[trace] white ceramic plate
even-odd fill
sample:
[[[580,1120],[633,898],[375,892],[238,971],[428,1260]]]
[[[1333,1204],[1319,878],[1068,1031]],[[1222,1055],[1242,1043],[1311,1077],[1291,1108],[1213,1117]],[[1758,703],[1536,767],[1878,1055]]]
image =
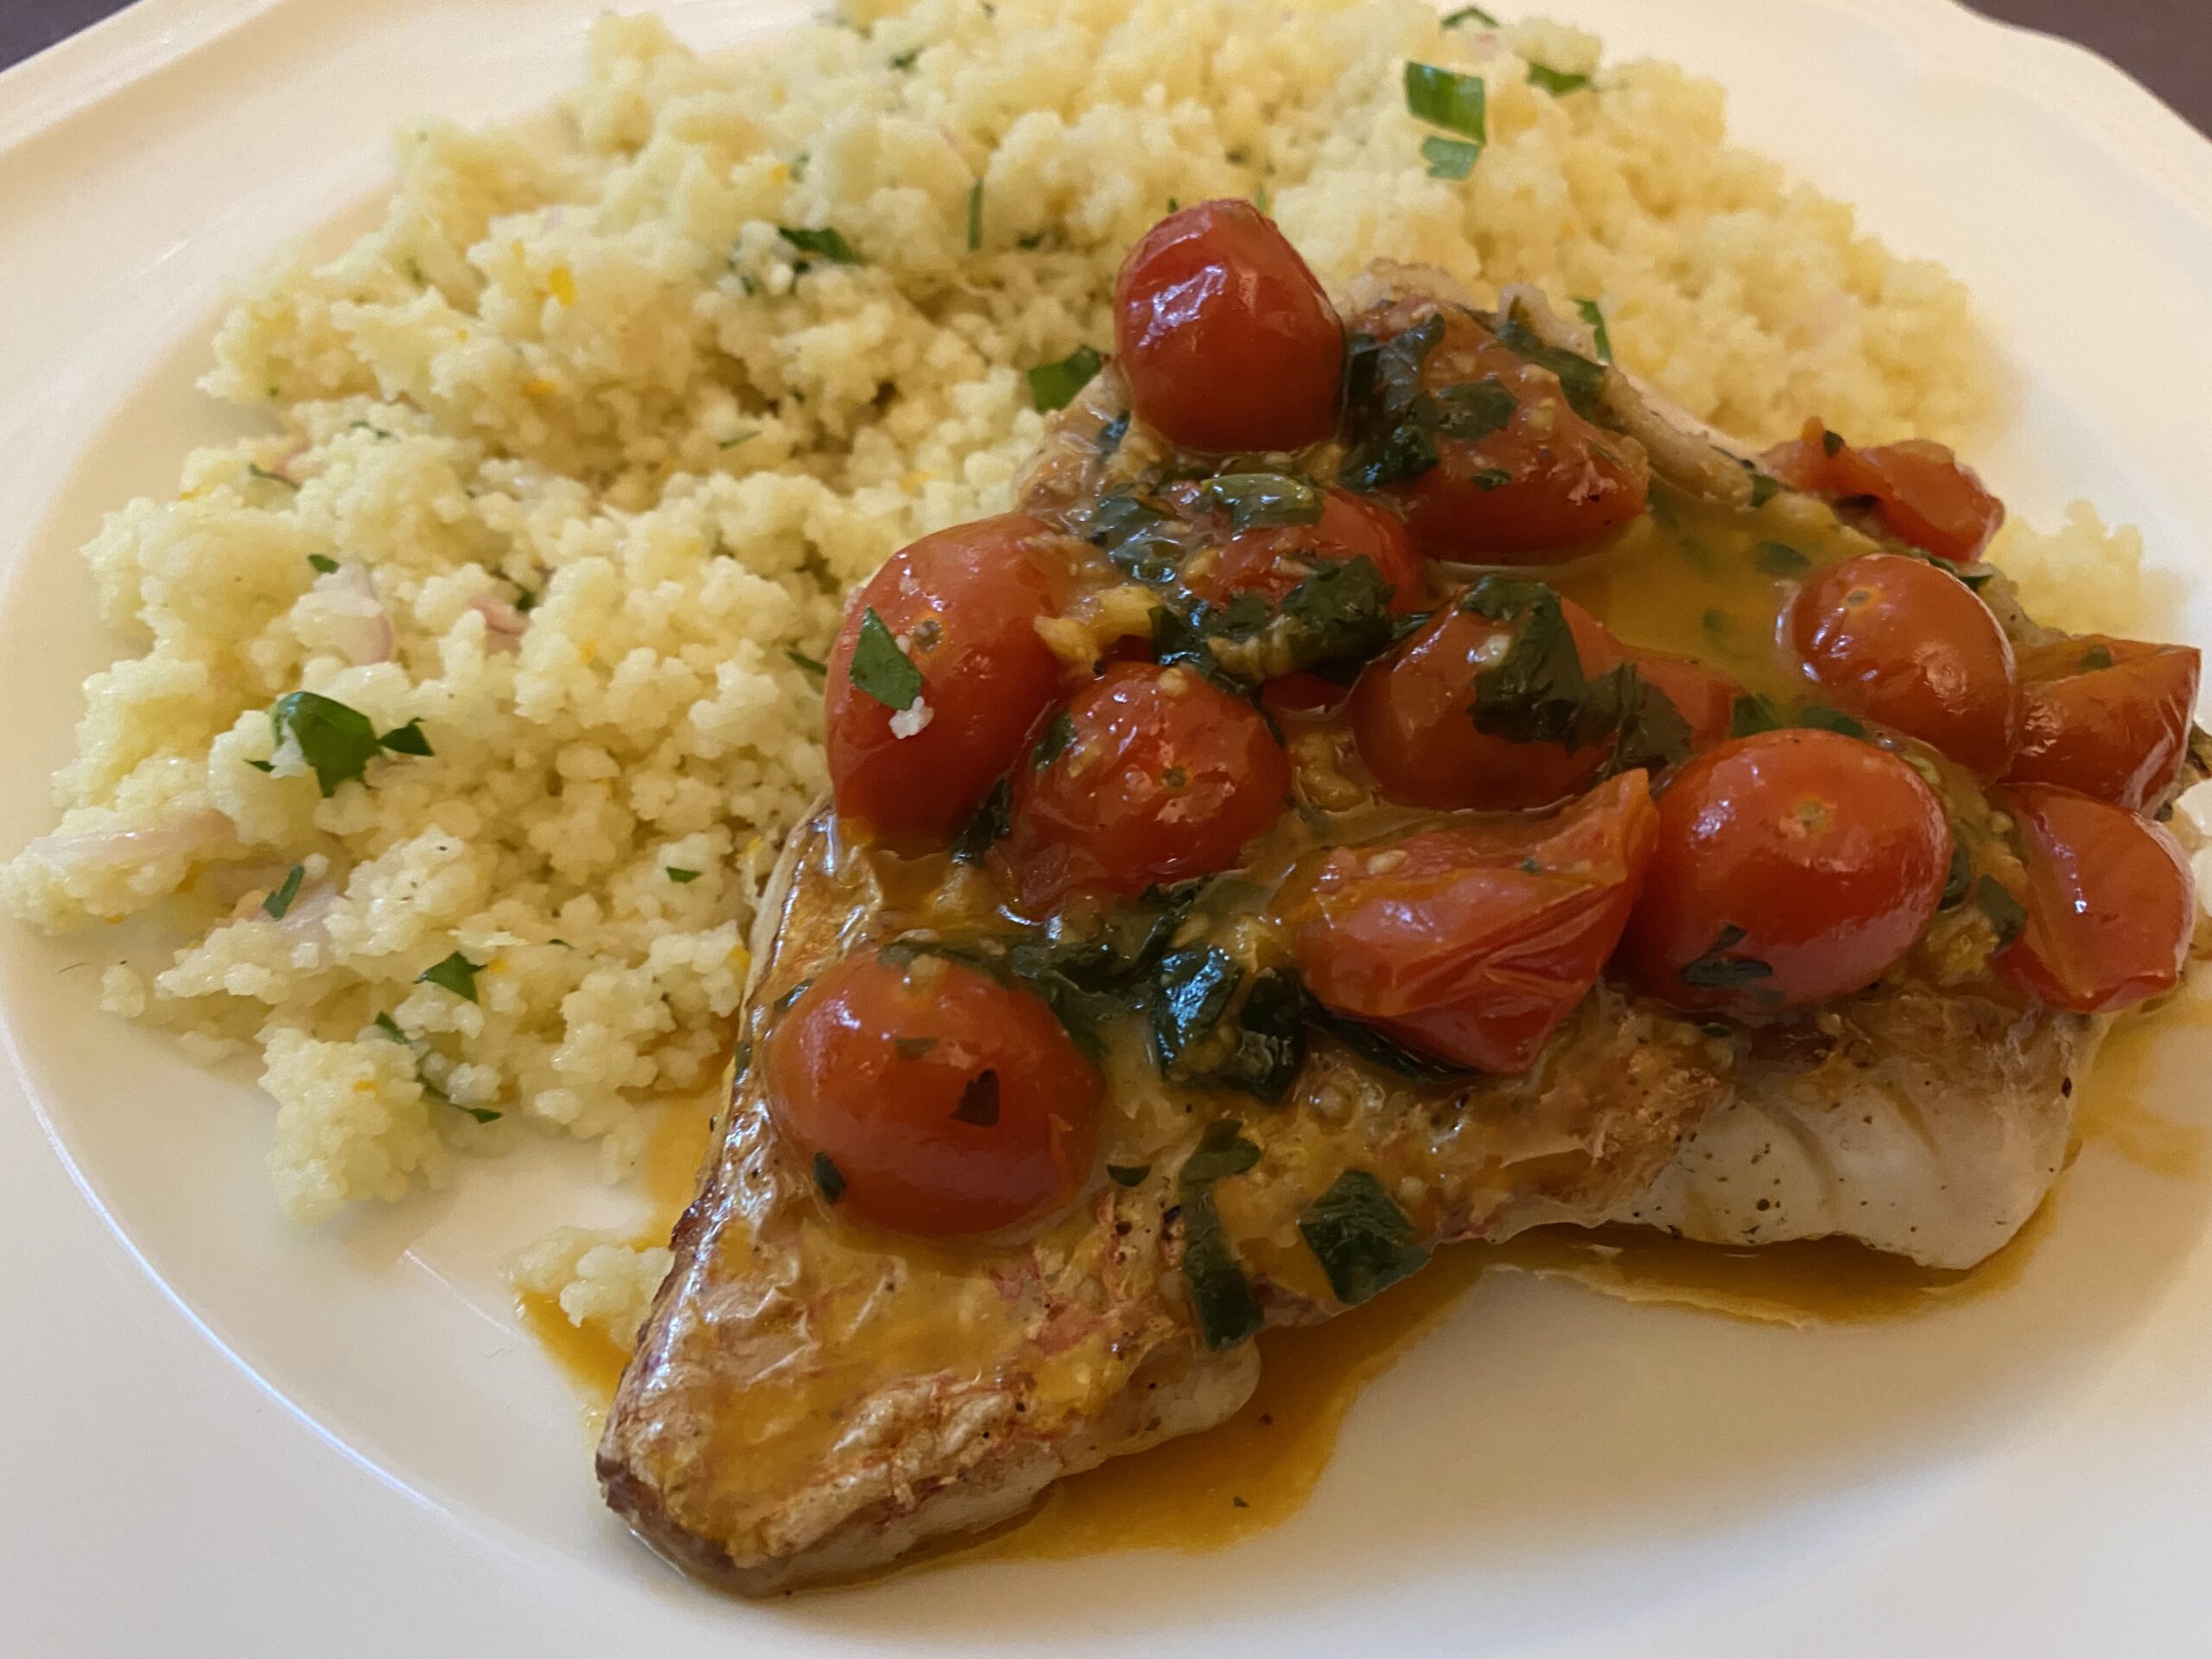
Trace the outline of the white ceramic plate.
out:
[[[1570,1287],[1498,1274],[1358,1406],[1313,1503],[1292,1523],[1227,1553],[974,1567],[761,1607],[718,1601],[667,1574],[598,1510],[572,1393],[510,1320],[493,1264],[547,1222],[543,1184],[577,1177],[554,1155],[477,1172],[467,1190],[303,1238],[276,1221],[260,1168],[267,1109],[245,1079],[195,1073],[156,1038],[98,1014],[92,982],[111,941],[43,942],[0,931],[0,1000],[12,1069],[0,1091],[0,1651],[27,1654],[690,1653],[887,1651],[1677,1654],[2202,1654],[2212,1641],[2212,1171],[2176,1177],[2094,1143],[2063,1184],[2056,1223],[2010,1290],[1912,1320],[1796,1333],[1605,1301]],[[228,420],[190,390],[224,287],[287,238],[324,230],[379,185],[391,125],[423,110],[475,121],[531,107],[574,78],[594,0],[153,0],[0,79],[0,536],[9,583],[0,617],[0,847],[48,827],[44,776],[66,757],[80,677],[109,659],[76,547],[105,506],[172,486],[178,455]],[[2212,149],[2108,65],[1927,0],[1553,0],[1620,54],[1670,55],[1729,86],[1737,132],[1847,199],[1894,245],[1941,257],[1973,284],[2014,377],[2014,417],[1977,459],[2015,507],[2044,522],[2077,493],[2144,527],[2158,564],[2194,581],[2173,632],[2212,639],[2212,488],[2200,405],[2212,378]],[[2212,1036],[2177,1033],[2144,1070],[2146,1102],[2202,1129]],[[720,44],[776,22],[768,3],[691,0],[667,8],[686,38]]]

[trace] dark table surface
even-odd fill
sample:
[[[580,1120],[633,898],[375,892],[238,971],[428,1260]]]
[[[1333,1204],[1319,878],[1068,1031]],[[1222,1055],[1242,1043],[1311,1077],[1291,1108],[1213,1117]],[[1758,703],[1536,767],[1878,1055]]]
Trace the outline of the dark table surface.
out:
[[[2077,40],[2120,64],[2202,130],[2212,134],[2212,0],[1974,0],[1975,9],[1990,16]],[[0,0],[0,67],[14,62],[123,7],[123,0]]]

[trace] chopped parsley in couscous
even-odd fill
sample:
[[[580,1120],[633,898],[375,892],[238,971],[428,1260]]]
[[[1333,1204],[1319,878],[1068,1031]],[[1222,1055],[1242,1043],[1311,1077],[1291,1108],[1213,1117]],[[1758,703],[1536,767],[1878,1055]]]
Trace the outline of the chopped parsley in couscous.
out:
[[[656,1101],[714,1083],[749,968],[741,939],[779,837],[823,789],[819,671],[847,589],[918,534],[1006,509],[1014,474],[1109,339],[1109,290],[1128,242],[1179,200],[1257,198],[1327,283],[1378,257],[1437,265],[1480,291],[1529,280],[1598,320],[1621,365],[1695,415],[1755,442],[1783,436],[1815,410],[1853,434],[1955,435],[1988,402],[1986,353],[1958,284],[1855,233],[1851,213],[1726,142],[1719,91],[1667,64],[1603,65],[1592,37],[1549,23],[1496,29],[1406,0],[1274,6],[1085,0],[861,3],[768,47],[697,56],[650,16],[604,20],[557,149],[508,130],[409,129],[385,223],[327,264],[290,254],[245,289],[219,332],[210,392],[270,414],[266,436],[190,455],[176,499],[122,507],[86,549],[105,616],[132,652],[88,682],[77,759],[57,779],[62,822],[0,871],[7,908],[53,931],[157,910],[182,944],[166,966],[107,971],[109,1007],[178,1030],[195,1058],[252,1045],[276,1109],[270,1170],[284,1211],[304,1224],[435,1179],[454,1152],[493,1151],[524,1128],[601,1139],[618,1174],[637,1158]],[[2128,609],[2136,550],[2081,518],[2054,537],[2012,529],[1995,551],[2084,614],[2083,579]],[[628,1334],[666,1252],[619,1263],[565,1234],[536,1270],[550,1289],[594,1281],[569,1312]],[[1478,73],[1489,90],[1479,142],[1408,108],[1408,60]]]

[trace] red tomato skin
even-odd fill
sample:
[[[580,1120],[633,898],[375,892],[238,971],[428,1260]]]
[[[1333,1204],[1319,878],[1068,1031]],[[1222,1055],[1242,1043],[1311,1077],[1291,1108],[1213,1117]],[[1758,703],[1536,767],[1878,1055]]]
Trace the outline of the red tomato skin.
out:
[[[2027,873],[2026,922],[2019,936],[1996,959],[2000,971],[2050,1007],[2082,1014],[2113,1013],[2175,988],[2185,967],[2196,912],[2192,874],[2186,856],[2168,830],[2120,806],[2048,785],[2024,785],[1999,790],[1993,798],[2019,825]]]
[[[1332,486],[1321,490],[1321,518],[1315,524],[1270,526],[1238,532],[1226,531],[1227,513],[1203,510],[1200,484],[1172,485],[1165,494],[1180,511],[1223,524],[1225,537],[1214,561],[1185,576],[1185,584],[1196,598],[1218,602],[1241,593],[1253,593],[1278,604],[1320,563],[1367,556],[1393,590],[1389,609],[1396,615],[1409,614],[1421,609],[1427,593],[1425,563],[1415,552],[1402,520],[1383,506]]]
[[[1903,555],[1878,553],[1852,558],[1814,574],[1797,594],[1789,613],[1790,639],[1808,672],[1844,711],[1919,739],[1986,779],[2001,774],[2010,761],[2019,720],[2018,681],[2012,647],[1993,614],[1964,583],[1936,567]]]
[[[1885,528],[1900,540],[1951,563],[1974,561],[2005,520],[2004,505],[1948,447],[1922,439],[1860,449],[1840,442],[1816,418],[1808,422],[1800,438],[1775,447],[1764,457],[1766,469],[1787,485],[1834,501],[1865,498]]]
[[[1639,674],[1669,697],[1690,729],[1693,753],[1712,747],[1729,737],[1737,698],[1745,694],[1741,683],[1726,674],[1689,658],[1631,648],[1628,653]]]
[[[1027,761],[1015,767],[1009,833],[999,848],[1025,909],[1034,914],[1056,907],[1074,893],[1122,896],[1233,867],[1245,845],[1285,810],[1291,786],[1290,762],[1256,709],[1185,668],[1117,664],[1079,690],[1067,707],[1072,736],[1058,754],[1041,766]]]
[[[1436,438],[1437,466],[1389,489],[1406,505],[1408,526],[1419,550],[1432,557],[1503,565],[1543,564],[1577,556],[1591,542],[1635,519],[1643,510],[1649,489],[1649,463],[1634,441],[1600,430],[1571,408],[1555,376],[1518,356],[1465,311],[1404,300],[1361,319],[1360,328],[1381,340],[1390,338],[1434,314],[1445,317],[1446,332],[1422,364],[1422,386],[1429,391],[1495,378],[1514,395],[1517,407],[1506,426],[1477,441]],[[1486,488],[1476,480],[1503,474],[1504,479]]]
[[[910,1234],[944,1237],[993,1231],[1031,1222],[1069,1203],[1090,1176],[1104,1083],[1041,999],[961,963],[921,957],[902,969],[870,951],[849,957],[820,975],[785,1014],[766,1046],[770,1112],[805,1160],[826,1154],[846,1185],[836,1205],[837,1214]],[[987,1101],[977,1089],[985,1071],[996,1077]]]
[[[1038,720],[1059,696],[1061,666],[1036,631],[1037,620],[1057,611],[1062,583],[1034,550],[1057,535],[1039,520],[1017,513],[953,527],[923,537],[893,556],[853,597],[829,658],[825,690],[826,747],[839,819],[893,847],[920,848],[946,841],[972,816]],[[930,722],[908,738],[893,734],[892,710],[853,686],[849,671],[864,614],[872,607],[922,673]]]
[[[1684,763],[1659,797],[1656,848],[1617,962],[1638,988],[1681,1009],[1753,1014],[1818,1002],[1869,985],[1903,957],[1936,913],[1948,871],[1951,835],[1939,798],[1904,760],[1870,744],[1826,731],[1791,729],[1736,739]],[[1706,987],[1684,981],[1681,970],[1707,956],[1732,927],[1745,936],[1720,957],[1767,963],[1772,973],[1737,986]]]
[[[1210,453],[1295,449],[1327,435],[1334,425],[1343,356],[1342,325],[1320,284],[1279,229],[1245,200],[1219,200],[1196,204],[1161,219],[1133,246],[1116,277],[1115,301],[1116,355],[1138,417],[1179,446]]]
[[[2185,755],[2200,678],[2200,654],[2196,649],[2091,636],[2054,641],[2021,652],[2024,705],[2020,741],[2006,778],[2011,783],[2059,785],[2140,813],[2162,801],[2175,782]],[[2082,669],[2082,653],[2098,645],[2111,655],[2110,668]]]
[[[1475,698],[1474,678],[1512,625],[1465,612],[1452,602],[1360,676],[1348,707],[1358,753],[1387,798],[1400,804],[1442,809],[1516,810],[1552,805],[1588,785],[1609,758],[1610,747],[1602,742],[1571,751],[1560,744],[1517,742],[1477,730],[1469,712]],[[1622,647],[1593,616],[1572,600],[1560,601],[1586,675],[1592,679],[1622,660]]]
[[[1624,926],[1651,849],[1656,818],[1643,773],[1621,774],[1547,821],[1511,820],[1424,830],[1387,847],[1335,848],[1300,880],[1286,910],[1295,957],[1314,995],[1338,1012],[1375,1022],[1410,1045],[1456,1063],[1503,1074],[1523,1071],[1595,982]]]

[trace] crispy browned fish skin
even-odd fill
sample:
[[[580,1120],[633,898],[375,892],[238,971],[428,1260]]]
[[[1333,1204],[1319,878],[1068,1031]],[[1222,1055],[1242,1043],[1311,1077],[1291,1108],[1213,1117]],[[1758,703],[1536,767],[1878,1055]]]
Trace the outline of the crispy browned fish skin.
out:
[[[677,1255],[610,1413],[597,1462],[607,1502],[660,1552],[700,1576],[754,1594],[887,1563],[929,1537],[986,1525],[1017,1513],[1057,1477],[1225,1419],[1248,1397],[1258,1368],[1249,1344],[1217,1355],[1201,1343],[1181,1284],[1175,1169],[1197,1137],[1195,1121],[1138,1187],[1098,1191],[1080,1221],[1030,1244],[973,1252],[963,1275],[1017,1312],[991,1325],[997,1345],[946,1365],[836,1376],[875,1341],[898,1345],[905,1270],[887,1249],[881,1295],[844,1318],[836,1356],[823,1351],[808,1271],[836,1235],[797,1152],[783,1144],[753,1088],[741,1082],[721,1149],[672,1241]],[[1723,1087],[1688,1029],[1601,990],[1530,1079],[1496,1079],[1411,1107],[1331,1052],[1317,1056],[1294,1104],[1249,1115],[1245,1129],[1263,1149],[1253,1190],[1294,1186],[1310,1196],[1353,1164],[1431,1171],[1438,1188],[1427,1229],[1432,1241],[1502,1236],[1544,1221],[1595,1220],[1646,1186]],[[799,872],[762,952],[751,1030],[759,1038],[761,1006],[840,951],[865,900],[806,862],[827,841],[819,820],[798,830],[791,855]],[[728,1426],[789,1404],[779,1372],[811,1366],[824,1376],[793,1437],[813,1446],[795,1468],[778,1467],[780,1448],[734,1456]],[[1317,1274],[1287,1277],[1249,1255],[1245,1265],[1271,1323],[1306,1322],[1336,1311]],[[1062,1409],[1051,1373],[1072,1338],[1095,1344],[1111,1385]],[[920,1310],[921,1319],[956,1317],[950,1306]]]

